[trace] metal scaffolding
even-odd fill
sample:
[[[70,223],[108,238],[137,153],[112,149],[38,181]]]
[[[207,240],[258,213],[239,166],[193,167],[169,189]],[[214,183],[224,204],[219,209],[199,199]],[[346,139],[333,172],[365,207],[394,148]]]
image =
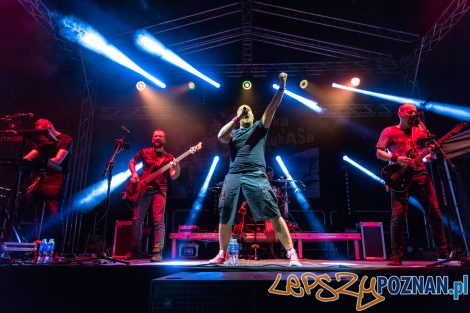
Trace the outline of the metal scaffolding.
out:
[[[405,76],[405,81],[407,89],[410,90],[411,95],[414,95],[416,89],[420,64],[429,53],[438,45],[470,9],[470,1],[466,0],[454,0],[444,11],[438,19],[423,36],[420,37],[416,46],[404,60],[403,65],[406,71]]]
[[[50,12],[44,3],[39,0],[17,0],[38,23],[47,31],[51,38],[58,42],[62,49],[70,53],[73,58],[79,60],[83,75],[84,89],[83,98],[80,107],[80,116],[77,136],[74,136],[74,147],[72,165],[72,171],[69,180],[69,194],[65,202],[63,213],[65,220],[65,225],[64,248],[72,252],[78,247],[78,241],[82,219],[80,209],[75,207],[73,201],[73,195],[86,187],[89,161],[91,149],[95,104],[94,94],[92,90],[92,83],[89,79],[85,65],[85,61],[81,52],[71,48],[70,43],[60,38],[58,28],[51,17]]]

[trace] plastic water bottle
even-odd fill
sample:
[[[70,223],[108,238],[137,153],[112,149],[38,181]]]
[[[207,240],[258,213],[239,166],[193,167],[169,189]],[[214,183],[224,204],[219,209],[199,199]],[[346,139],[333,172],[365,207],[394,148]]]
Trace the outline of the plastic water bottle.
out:
[[[36,264],[40,264],[44,262],[45,252],[44,253],[47,244],[47,240],[45,239],[43,239],[40,244],[39,247],[37,258]]]
[[[239,264],[239,245],[236,238],[230,238],[230,239],[228,247],[228,266],[238,266]]]
[[[52,263],[54,255],[55,245],[55,243],[54,239],[50,239],[48,243],[49,247],[49,263]]]
[[[52,262],[52,258],[54,246],[54,240],[52,239],[50,239],[48,243],[45,244],[44,253],[43,264],[51,263]]]

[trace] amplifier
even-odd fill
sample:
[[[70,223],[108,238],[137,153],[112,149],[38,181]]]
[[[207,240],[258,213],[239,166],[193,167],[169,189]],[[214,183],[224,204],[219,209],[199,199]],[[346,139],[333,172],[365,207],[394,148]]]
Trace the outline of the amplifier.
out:
[[[383,226],[382,222],[362,222],[359,223],[361,231],[362,244],[363,250],[363,256],[365,260],[386,260],[386,252],[384,240]]]
[[[121,221],[117,220],[115,225],[114,240],[112,253],[113,257],[125,256],[127,252],[131,250],[132,230],[132,221]]]

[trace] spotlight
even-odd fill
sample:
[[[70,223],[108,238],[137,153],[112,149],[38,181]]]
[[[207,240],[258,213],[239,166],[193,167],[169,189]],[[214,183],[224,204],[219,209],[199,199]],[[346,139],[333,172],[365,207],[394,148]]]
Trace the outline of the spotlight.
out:
[[[308,81],[304,79],[304,80],[301,81],[300,84],[299,83],[301,89],[305,89],[308,85]]]
[[[296,100],[305,105],[312,110],[318,113],[322,113],[324,109],[320,107],[317,102],[314,101],[303,97],[296,94],[286,89],[285,88],[284,94]],[[271,86],[275,89],[279,89],[279,85],[275,84]]]
[[[350,82],[352,83],[350,84],[354,87],[355,87],[359,86],[361,81],[360,78],[356,77],[353,77]]]
[[[108,41],[89,25],[72,16],[68,16],[61,19],[60,24],[60,34],[71,41],[76,42],[82,46],[104,56],[113,61],[143,76],[161,88],[166,88],[166,85],[161,81],[144,70],[127,56],[116,47],[108,42]]]
[[[251,81],[247,80],[243,82],[242,85],[243,89],[248,90],[250,90],[252,88],[252,84]]]
[[[137,82],[136,87],[139,91],[141,91],[145,89],[146,88],[146,84],[142,81],[138,81],[140,82]]]
[[[195,83],[191,81],[191,82],[188,83],[188,89],[190,90],[194,90],[196,86],[195,87]]]
[[[205,180],[199,191],[198,195],[193,205],[191,210],[191,214],[188,219],[186,223],[186,225],[192,225],[196,222],[197,218],[198,217],[202,207],[203,201],[207,193],[208,189],[209,183],[212,177],[216,167],[219,161],[219,156],[215,156],[212,163]]]
[[[146,31],[140,31],[135,34],[135,41],[136,45],[144,51],[155,56],[159,57],[164,60],[202,79],[217,88],[221,85],[200,72],[172,51],[167,48],[159,41],[149,33]]]

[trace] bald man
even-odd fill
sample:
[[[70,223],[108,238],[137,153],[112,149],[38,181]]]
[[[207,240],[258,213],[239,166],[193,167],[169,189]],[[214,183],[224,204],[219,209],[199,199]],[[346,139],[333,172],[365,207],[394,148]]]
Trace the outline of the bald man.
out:
[[[391,231],[391,246],[392,252],[389,265],[394,266],[401,265],[404,252],[404,226],[409,204],[409,196],[412,194],[416,197],[429,217],[432,235],[439,259],[448,259],[448,254],[445,234],[442,220],[441,211],[439,207],[437,197],[430,177],[425,170],[420,174],[415,176],[412,180],[409,188],[403,192],[398,192],[391,190],[391,200],[392,214],[390,227]],[[379,159],[393,163],[404,165],[410,164],[414,160],[406,155],[410,149],[415,149],[418,153],[423,147],[418,146],[418,140],[427,138],[427,133],[422,128],[414,126],[417,116],[417,108],[412,104],[407,103],[400,106],[398,112],[398,116],[400,121],[398,125],[389,126],[383,130],[376,146],[377,149],[376,154]],[[418,165],[421,169],[425,169],[424,162],[421,161]]]

